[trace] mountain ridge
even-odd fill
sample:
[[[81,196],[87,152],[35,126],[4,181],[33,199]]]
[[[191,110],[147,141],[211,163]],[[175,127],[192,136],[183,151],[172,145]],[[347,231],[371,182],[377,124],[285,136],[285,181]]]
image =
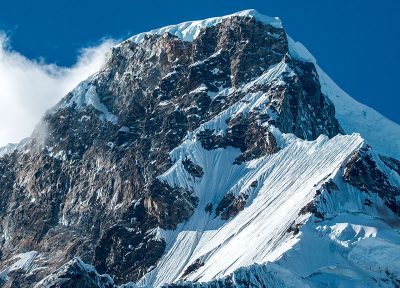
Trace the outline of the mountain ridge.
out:
[[[400,174],[398,125],[349,97],[317,66],[315,58],[300,44],[287,35],[278,19],[264,16],[252,9],[226,16],[168,26],[136,35],[114,47],[110,58],[103,69],[80,84],[45,115],[30,139],[23,146],[0,157],[0,170],[4,175],[0,181],[0,221],[2,232],[0,277],[6,285],[45,287],[74,287],[76,278],[82,277],[81,287],[113,287],[131,281],[126,287],[262,287],[270,285],[277,287],[320,287],[325,285],[372,286],[395,287],[399,283],[400,271],[395,263],[399,254]],[[384,261],[374,251],[381,249],[386,257]],[[89,268],[78,256],[96,268]],[[113,280],[98,273],[111,274]],[[14,259],[27,259],[13,264]],[[290,274],[293,281],[284,280]]]

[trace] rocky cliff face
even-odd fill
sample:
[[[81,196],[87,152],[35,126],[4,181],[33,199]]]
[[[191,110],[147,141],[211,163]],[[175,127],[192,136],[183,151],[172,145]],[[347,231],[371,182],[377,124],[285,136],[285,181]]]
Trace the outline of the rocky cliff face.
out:
[[[178,231],[183,224],[197,217],[200,212],[217,221],[230,221],[253,202],[264,185],[264,178],[253,180],[243,193],[207,186],[216,193],[215,199],[204,199],[197,185],[205,182],[211,170],[196,159],[194,150],[188,150],[177,159],[171,153],[192,139],[204,155],[216,155],[222,151],[236,151],[232,157],[223,158],[227,169],[245,169],[252,160],[272,158],[288,145],[289,133],[300,141],[317,139],[322,134],[332,137],[345,133],[335,116],[335,108],[330,99],[322,93],[316,66],[293,55],[285,30],[273,21],[262,21],[251,12],[222,18],[211,25],[200,27],[191,41],[170,33],[151,33],[125,41],[113,48],[111,56],[102,70],[83,82],[48,112],[23,147],[0,157],[0,271],[4,269],[0,277],[10,287],[30,287],[47,277],[35,287],[111,287],[131,281],[157,285],[151,278],[156,274],[172,244],[162,236],[165,231]],[[372,159],[354,150],[344,177],[345,181],[364,192],[377,193],[396,214],[399,191],[386,175],[389,170],[398,173],[396,158],[381,158],[388,166],[382,172]],[[34,268],[10,269],[16,254],[36,250],[37,255],[30,260]],[[231,276],[207,287],[254,287]],[[187,267],[181,271],[185,280],[209,258],[205,253],[195,266],[187,258]],[[186,184],[170,181],[166,175],[174,175],[176,169],[182,169],[179,176],[191,180]],[[81,260],[68,261],[78,256],[85,262],[94,265],[97,271],[89,269]],[[215,171],[213,176],[229,183],[221,171]],[[106,272],[115,280],[97,274]],[[241,276],[248,280],[249,270]]]

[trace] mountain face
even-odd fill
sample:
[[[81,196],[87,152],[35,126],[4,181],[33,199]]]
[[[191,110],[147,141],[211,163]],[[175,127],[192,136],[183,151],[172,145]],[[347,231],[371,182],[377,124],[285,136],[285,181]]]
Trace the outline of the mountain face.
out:
[[[288,36],[277,18],[271,18],[250,10],[227,16],[179,24],[136,35],[114,47],[106,65],[97,73],[82,82],[45,115],[31,136],[18,146],[0,149],[0,287],[119,287],[284,287],[400,287],[400,126],[352,99],[333,83],[303,46]]]

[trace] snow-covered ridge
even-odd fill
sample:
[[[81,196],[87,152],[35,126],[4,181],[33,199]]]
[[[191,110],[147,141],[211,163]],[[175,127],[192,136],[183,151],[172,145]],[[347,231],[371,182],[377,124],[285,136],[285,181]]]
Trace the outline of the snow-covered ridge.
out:
[[[177,230],[164,232],[168,250],[155,269],[143,278],[139,284],[148,287],[156,287],[179,280],[189,265],[200,259],[204,264],[188,276],[188,280],[208,281],[226,276],[243,266],[274,261],[297,243],[298,239],[287,232],[292,223],[305,221],[310,215],[299,215],[300,209],[312,200],[319,185],[335,174],[342,164],[364,141],[358,134],[339,136],[329,139],[323,135],[314,141],[297,140],[275,154],[251,161],[243,165],[231,165],[235,158],[240,153],[239,149],[229,148],[206,151],[197,140],[186,140],[172,158],[179,159],[161,178],[172,186],[191,188],[199,198],[198,208],[190,220],[178,226]],[[205,211],[205,207],[210,202],[215,208],[223,196],[228,193],[238,194],[249,193],[248,201],[243,211],[230,221],[226,222]],[[204,169],[205,173],[201,180],[192,180],[182,167],[181,160],[187,157]],[[242,245],[251,241],[252,245]]]
[[[373,109],[355,100],[338,86],[318,65],[317,61],[311,53],[301,43],[294,40],[287,34],[289,50],[290,54],[293,58],[302,61],[312,62],[316,67],[320,82],[322,93],[330,99],[334,104],[336,112],[336,117],[345,132],[349,134],[357,132],[361,134],[368,144],[375,148],[379,153],[399,159],[400,157],[400,125],[392,121]]]
[[[29,140],[30,139],[26,138],[17,143],[12,143],[5,145],[7,146],[0,147],[0,158],[6,155],[12,154],[15,150],[22,150],[29,141]]]
[[[176,231],[160,231],[167,244],[167,250],[157,267],[145,276],[138,284],[142,288],[158,287],[173,282],[184,287],[198,287],[226,287],[212,284],[231,275],[236,286],[227,287],[241,287],[239,279],[251,282],[256,287],[263,287],[260,281],[274,287],[327,287],[327,282],[334,287],[393,287],[386,283],[388,277],[398,277],[400,269],[398,263],[400,234],[392,228],[400,226],[398,218],[376,193],[364,193],[343,181],[342,176],[349,157],[365,143],[358,134],[336,136],[331,139],[321,135],[316,141],[306,141],[296,138],[275,154],[259,158],[242,165],[231,164],[240,151],[233,148],[206,151],[196,139],[188,139],[170,154],[176,163],[160,178],[171,185],[192,189],[200,199],[198,208],[190,220],[181,224]],[[204,207],[211,203],[214,208],[221,197],[228,193],[235,195],[246,193],[249,197],[244,209],[232,219],[226,222],[205,211]],[[194,179],[183,169],[182,160],[188,158],[205,169],[205,175],[200,179]],[[299,212],[308,203],[315,200],[324,213],[323,219]],[[187,275],[182,274],[196,261],[202,264]],[[337,186],[330,191],[322,187],[332,179]],[[300,231],[293,235],[289,231],[296,223],[301,225]],[[368,198],[374,206],[365,205]],[[184,283],[183,278],[190,281]]]
[[[136,43],[140,43],[144,39],[145,35],[161,35],[167,32],[182,39],[182,40],[191,42],[200,34],[201,29],[214,26],[220,23],[224,20],[235,16],[242,17],[252,17],[261,22],[268,24],[277,28],[282,28],[282,24],[281,20],[277,17],[271,17],[263,15],[253,9],[249,9],[232,14],[220,17],[216,17],[203,20],[193,21],[184,22],[179,24],[167,26],[162,28],[152,30],[148,32],[145,32],[132,36],[129,40]]]
[[[373,109],[355,100],[346,93],[317,65],[317,70],[319,77],[322,92],[333,102],[336,110],[336,117],[346,133],[350,133],[357,132],[361,134],[368,144],[369,144],[379,153],[399,159],[400,159],[400,125],[392,121]]]

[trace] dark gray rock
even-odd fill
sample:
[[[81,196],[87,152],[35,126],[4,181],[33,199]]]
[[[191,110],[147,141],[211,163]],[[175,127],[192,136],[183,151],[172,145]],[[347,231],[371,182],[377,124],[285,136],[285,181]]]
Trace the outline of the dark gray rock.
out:
[[[400,204],[397,199],[400,194],[400,189],[392,185],[389,181],[387,176],[380,170],[370,154],[369,147],[365,147],[354,153],[347,164],[344,173],[344,180],[364,192],[376,193],[384,200],[386,205],[396,214],[400,217]]]
[[[243,210],[246,204],[248,197],[248,195],[242,194],[235,196],[232,194],[228,193],[222,198],[217,207],[215,212],[217,217],[218,216],[222,218],[220,219],[227,220],[236,216],[239,212]]]
[[[400,161],[391,157],[383,156],[384,155],[379,155],[379,157],[385,164],[388,167],[394,171],[400,176]]]
[[[193,163],[189,158],[187,158],[183,160],[182,163],[186,171],[194,177],[201,178],[204,174],[202,167]]]

